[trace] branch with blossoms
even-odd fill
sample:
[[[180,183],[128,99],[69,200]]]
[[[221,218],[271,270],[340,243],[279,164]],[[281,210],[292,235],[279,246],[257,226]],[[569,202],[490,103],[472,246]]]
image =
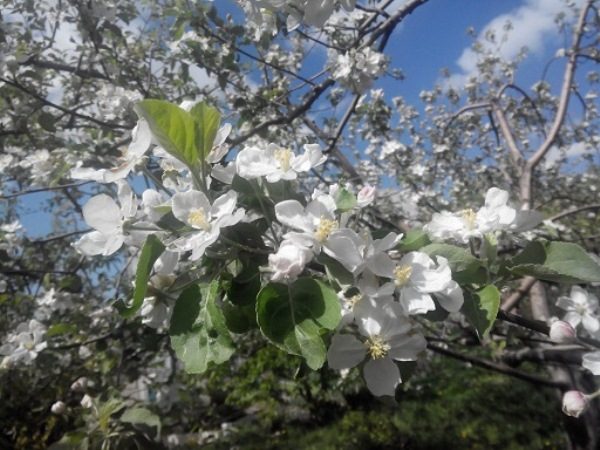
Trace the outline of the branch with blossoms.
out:
[[[481,208],[435,214],[422,230],[412,230],[405,236],[366,227],[359,219],[375,197],[375,188],[366,185],[356,192],[352,185],[327,185],[307,195],[299,190],[298,180],[311,171],[319,171],[326,158],[317,144],[305,144],[301,153],[274,144],[245,146],[233,160],[222,162],[229,149],[225,141],[232,127],[220,124],[220,112],[205,103],[176,105],[156,100],[144,100],[135,106],[140,119],[124,163],[114,169],[74,168],[72,177],[118,184],[118,203],[104,193],[91,198],[83,207],[84,220],[94,229],[74,245],[83,255],[112,255],[124,245],[141,248],[131,304],[121,301],[116,304],[126,319],[141,314],[146,325],[170,330],[171,344],[189,373],[202,373],[213,364],[220,364],[234,355],[236,336],[258,327],[267,341],[290,354],[301,356],[310,368],[317,370],[325,364],[338,371],[360,366],[368,389],[376,396],[393,396],[402,378],[397,362],[417,361],[427,348],[427,329],[423,324],[464,316],[482,340],[488,339],[500,310],[500,290],[519,275],[552,281],[585,282],[600,280],[600,267],[577,245],[558,242],[531,241],[519,254],[503,258],[497,248],[540,223],[543,215],[536,211],[516,209],[509,204],[509,192],[490,187]],[[162,170],[160,181],[166,192],[147,189],[139,201],[124,179],[131,170],[138,170],[152,159]],[[552,329],[528,325],[531,330],[548,334],[553,341],[566,342],[566,337],[552,335]]]

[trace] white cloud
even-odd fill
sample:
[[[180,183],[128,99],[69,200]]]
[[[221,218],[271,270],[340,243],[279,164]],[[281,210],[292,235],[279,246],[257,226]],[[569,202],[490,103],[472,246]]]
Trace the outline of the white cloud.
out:
[[[589,153],[590,149],[584,142],[575,142],[568,147],[561,150],[556,146],[552,146],[546,155],[543,161],[544,167],[548,169],[559,163],[564,157],[566,164],[577,164],[579,162],[579,157],[583,156]]]
[[[493,53],[508,61],[514,59],[523,47],[527,47],[530,53],[539,55],[543,53],[547,45],[555,43],[560,38],[555,21],[557,14],[564,13],[572,19],[572,9],[568,7],[566,0],[525,0],[524,5],[508,13],[499,15],[486,24],[477,38],[483,45],[486,52]],[[457,88],[462,87],[468,79],[477,72],[478,55],[470,48],[466,48],[456,62],[460,70],[444,84]],[[496,35],[496,44],[485,40],[485,35],[491,32]],[[512,24],[512,29],[507,33],[504,28],[508,21]],[[584,0],[574,0],[571,2],[579,6]]]

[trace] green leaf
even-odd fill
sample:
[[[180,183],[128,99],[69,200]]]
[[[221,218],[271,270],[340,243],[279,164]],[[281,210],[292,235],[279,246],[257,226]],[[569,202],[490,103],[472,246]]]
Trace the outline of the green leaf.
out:
[[[494,323],[500,306],[500,291],[493,285],[488,285],[473,294],[465,291],[465,298],[462,310],[469,322],[476,328],[480,340],[488,334]]]
[[[338,212],[346,212],[351,210],[357,205],[357,200],[355,195],[344,188],[340,188],[337,192],[335,196],[335,200],[336,206]]]
[[[129,318],[136,314],[141,307],[148,287],[148,282],[153,265],[163,252],[165,248],[158,238],[154,235],[149,235],[146,239],[139,258],[136,271],[135,285],[132,304],[129,308],[120,300],[115,303],[115,306],[123,317]]]
[[[220,124],[221,116],[217,109],[204,102],[197,103],[191,110],[190,113],[196,123],[196,147],[198,150],[198,155],[201,161],[204,161],[206,157],[211,151]]]
[[[47,337],[51,337],[63,335],[77,332],[77,326],[73,324],[63,323],[58,323],[51,325],[48,329],[47,333]]]
[[[405,253],[418,250],[425,246],[429,245],[431,242],[427,234],[422,230],[412,229],[405,234],[399,245],[398,250]]]
[[[120,422],[135,424],[140,424],[148,426],[157,428],[157,433],[160,437],[161,427],[161,422],[159,416],[155,414],[151,411],[145,408],[141,407],[134,407],[128,409],[124,412],[120,418]]]
[[[257,321],[262,332],[271,342],[286,352],[304,357],[309,367],[315,370],[322,366],[326,358],[326,348],[321,335],[326,330],[335,330],[341,319],[341,310],[339,301],[335,292],[322,282],[309,278],[301,278],[289,286],[275,283],[267,284],[260,292],[257,298]]]
[[[485,235],[482,240],[481,248],[480,253],[480,257],[486,261],[488,267],[495,263],[497,258],[497,246],[498,242],[496,236],[490,233]]]
[[[138,102],[135,106],[135,110],[139,117],[144,119],[148,122],[151,132],[161,146],[169,153],[184,163],[191,168],[197,167],[200,160],[199,150],[197,146],[197,138],[196,133],[197,123],[190,113],[173,104],[166,101],[149,99]]]
[[[562,283],[583,283],[600,282],[600,265],[579,245],[563,242],[551,242],[545,245],[539,242],[530,243],[519,255],[517,255],[507,267],[512,273],[523,276],[529,275],[541,280]]]
[[[204,373],[211,363],[220,364],[228,360],[234,352],[234,345],[227,329],[222,311],[216,303],[219,287],[218,282],[214,281],[202,290],[198,285],[191,286],[183,291],[177,300],[172,314],[169,333],[171,338],[171,343],[177,355],[184,362],[186,373]]]

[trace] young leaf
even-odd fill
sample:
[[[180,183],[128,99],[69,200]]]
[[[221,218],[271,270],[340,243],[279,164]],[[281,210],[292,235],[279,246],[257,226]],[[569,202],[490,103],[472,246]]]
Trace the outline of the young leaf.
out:
[[[478,335],[481,339],[487,335],[494,324],[500,305],[500,293],[496,287],[492,285],[488,285],[473,294],[466,292],[462,311],[465,315],[468,321],[476,328]]]
[[[198,150],[198,156],[202,162],[210,152],[212,148],[220,123],[221,116],[217,109],[204,102],[199,102],[191,109],[190,113],[196,123],[196,146]]]
[[[157,435],[160,436],[161,428],[161,422],[159,416],[147,409],[142,407],[133,407],[126,410],[121,416],[119,420],[124,423],[139,424],[157,428]]]
[[[184,163],[191,168],[196,167],[200,161],[200,155],[197,147],[196,126],[196,122],[191,114],[173,104],[166,101],[149,99],[138,102],[134,108],[139,117],[144,119],[148,122],[151,132],[161,146],[169,153]]]
[[[408,231],[401,241],[398,247],[398,250],[404,253],[418,250],[425,246],[432,244],[427,234],[423,230],[413,229]]]
[[[149,277],[154,264],[163,252],[165,248],[158,238],[153,235],[149,235],[146,239],[139,258],[136,272],[135,285],[131,307],[128,307],[120,300],[115,303],[115,306],[123,317],[129,318],[136,314],[142,305],[147,290]]]
[[[563,242],[551,242],[545,245],[535,242],[530,244],[518,255],[512,261],[508,268],[513,273],[519,275],[529,275],[541,280],[562,283],[581,283],[600,282],[600,266],[595,260],[591,258],[583,248],[575,244]]]
[[[218,282],[214,281],[207,287],[203,289],[196,285],[189,287],[181,293],[175,305],[171,319],[169,332],[171,340],[171,344],[177,355],[184,362],[186,373],[202,373],[206,371],[210,363],[220,364],[228,360],[234,352],[234,345],[226,326],[222,311],[216,303],[219,287]]]
[[[338,212],[346,212],[351,210],[357,205],[357,200],[355,195],[344,188],[340,188],[336,194],[335,199],[336,207]]]
[[[315,370],[322,366],[326,358],[326,349],[321,335],[323,330],[334,330],[341,319],[341,311],[340,304],[335,292],[329,287],[323,283],[309,278],[301,278],[289,286],[275,283],[270,283],[261,290],[257,298],[257,321],[262,332],[270,341],[283,350],[293,354],[303,356],[309,367]]]

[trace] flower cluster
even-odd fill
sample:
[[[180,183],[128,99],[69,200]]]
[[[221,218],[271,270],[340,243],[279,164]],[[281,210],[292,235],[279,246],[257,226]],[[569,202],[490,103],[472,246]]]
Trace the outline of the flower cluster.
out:
[[[487,191],[484,205],[479,210],[465,209],[457,213],[447,212],[435,213],[430,222],[423,228],[434,240],[453,240],[465,243],[472,237],[480,238],[487,234],[505,231],[526,231],[538,225],[543,218],[540,212],[528,210],[518,210],[508,205],[509,192],[493,187]]]
[[[369,47],[367,47],[357,50],[350,50],[345,53],[340,53],[332,51],[329,56],[329,65],[333,78],[337,80],[342,84],[356,93],[361,94],[371,87],[375,79],[385,72],[387,65],[387,60],[384,54],[375,51]]]

